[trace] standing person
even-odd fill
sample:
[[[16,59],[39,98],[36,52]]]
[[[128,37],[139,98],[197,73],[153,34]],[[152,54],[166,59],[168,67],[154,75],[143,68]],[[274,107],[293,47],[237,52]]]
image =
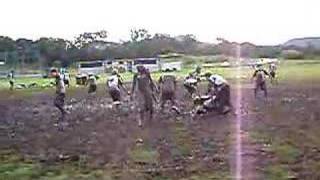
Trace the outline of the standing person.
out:
[[[70,75],[65,68],[62,72],[64,82],[67,87],[70,87]]]
[[[274,83],[276,80],[276,72],[277,68],[275,63],[271,63],[269,66],[269,71],[271,83]]]
[[[121,87],[124,91],[125,92],[129,94],[129,93],[126,89],[123,84],[123,81],[121,77],[116,69],[115,68],[112,72],[110,77],[108,77],[107,82],[107,88],[111,97],[113,101],[114,102],[121,101],[121,94],[120,89]]]
[[[161,100],[161,104],[160,106],[162,111],[164,107],[164,106],[167,101],[170,101],[172,105],[172,109],[174,109],[178,114],[179,112],[179,111],[176,105],[176,93],[175,95],[177,84],[177,80],[175,75],[171,74],[167,74],[160,76],[158,82],[160,86]]]
[[[93,94],[96,93],[97,87],[97,81],[95,76],[91,73],[90,72],[87,82],[87,86],[89,86],[88,92],[89,94]]]
[[[202,69],[200,65],[197,65],[195,70],[192,72],[192,76],[198,79],[199,77],[200,79],[201,71]]]
[[[13,90],[14,88],[14,81],[15,83],[14,76],[14,70],[11,70],[8,75],[9,85],[10,83],[10,90]]]
[[[65,116],[67,113],[68,112],[64,109],[65,101],[65,95],[66,91],[65,86],[63,79],[63,77],[57,72],[59,71],[53,71],[53,77],[55,77],[56,91],[56,96],[54,100],[54,104],[56,108],[57,107],[61,113],[61,116],[59,120],[58,119],[58,124],[63,121],[64,121]]]
[[[140,118],[138,122],[139,126],[142,126],[142,122],[144,118],[145,113],[148,113],[150,121],[152,119],[153,113],[154,112],[153,107],[153,103],[154,99],[153,95],[153,91],[155,88],[155,86],[150,74],[150,73],[144,66],[140,65],[138,66],[137,67],[137,73],[134,74],[132,87],[131,94],[132,92],[131,97],[133,97],[136,87],[137,89],[137,99],[139,106],[138,110],[140,114]]]
[[[254,80],[255,78],[255,84],[254,93],[255,97],[257,97],[257,93],[260,88],[261,90],[265,92],[264,93],[265,97],[267,97],[267,93],[266,76],[268,76],[269,75],[267,71],[265,70],[261,64],[258,64],[256,69],[252,77]]]

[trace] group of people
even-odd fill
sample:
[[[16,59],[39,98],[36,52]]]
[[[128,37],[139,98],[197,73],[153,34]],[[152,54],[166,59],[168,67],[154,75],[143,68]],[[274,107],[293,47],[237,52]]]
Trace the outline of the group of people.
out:
[[[141,65],[137,67],[137,73],[134,74],[132,84],[131,91],[128,91],[124,84],[123,80],[117,70],[113,70],[111,74],[107,79],[106,88],[115,105],[120,105],[123,99],[123,94],[129,95],[131,100],[135,100],[140,117],[138,122],[140,127],[145,118],[152,119],[154,112],[154,105],[159,103],[161,112],[164,109],[166,102],[170,101],[172,110],[179,114],[180,112],[176,101],[177,81],[177,77],[173,74],[169,73],[165,73],[158,79],[157,83],[154,82],[148,69]],[[226,114],[231,110],[230,95],[230,86],[226,79],[221,76],[222,75],[207,73],[201,76],[201,67],[198,66],[195,71],[189,74],[184,80],[183,85],[188,95],[192,98],[194,106],[193,112],[200,114],[206,113],[209,111],[215,111],[222,114]],[[254,94],[257,95],[258,90],[261,89],[267,97],[266,76],[270,76],[271,78],[275,78],[276,67],[272,64],[269,72],[263,69],[261,65],[258,65],[253,75],[255,82]],[[54,103],[57,108],[62,112],[61,121],[67,112],[63,107],[64,105],[65,92],[66,92],[63,78],[58,72],[54,75],[56,78],[56,97]],[[89,74],[89,76],[87,84],[89,87],[88,93],[95,93],[97,89],[97,79],[93,74]],[[208,83],[207,91],[202,96],[198,90],[198,84],[203,76]],[[156,94],[160,94],[160,99],[158,99]]]

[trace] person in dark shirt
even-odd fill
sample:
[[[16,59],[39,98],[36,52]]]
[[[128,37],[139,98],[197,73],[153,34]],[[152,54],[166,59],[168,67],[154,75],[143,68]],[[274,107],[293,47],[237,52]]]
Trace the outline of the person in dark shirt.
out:
[[[59,109],[59,110],[61,113],[61,115],[57,123],[58,127],[59,125],[59,130],[62,130],[62,126],[61,124],[65,119],[65,115],[68,114],[68,110],[67,112],[64,107],[65,106],[65,102],[66,90],[65,85],[63,79],[63,77],[57,71],[53,71],[52,74],[54,78],[55,76],[56,82],[55,81],[56,89],[56,95],[54,101],[54,106]]]
[[[160,106],[162,111],[164,107],[164,106],[167,101],[170,101],[172,106],[172,109],[179,113],[179,111],[176,105],[177,105],[175,99],[176,101],[176,96],[175,91],[176,93],[177,80],[175,75],[171,74],[165,74],[161,76],[160,77],[158,81],[158,82],[160,86],[161,98],[161,104]]]
[[[254,94],[256,98],[257,96],[257,94],[258,90],[262,90],[264,93],[265,97],[267,97],[268,93],[267,93],[266,76],[269,76],[269,73],[264,69],[263,69],[262,65],[257,65],[257,68],[254,73],[252,77],[254,80],[255,78],[255,83]]]
[[[11,70],[8,75],[9,85],[10,83],[10,90],[13,90],[14,88],[14,83],[15,81],[14,76],[14,72],[15,71]]]
[[[154,83],[151,77],[149,70],[147,70],[144,66],[140,65],[141,66],[137,66],[137,73],[134,74],[132,87],[131,94],[131,100],[136,90],[138,110],[140,114],[140,118],[138,122],[140,127],[141,125],[142,127],[142,122],[144,118],[145,113],[148,113],[149,117],[149,120],[151,120],[153,116],[154,111],[153,106],[154,102],[153,92],[156,88]]]
[[[272,63],[269,65],[269,71],[271,83],[275,83],[276,81],[276,74],[277,68],[276,64]]]

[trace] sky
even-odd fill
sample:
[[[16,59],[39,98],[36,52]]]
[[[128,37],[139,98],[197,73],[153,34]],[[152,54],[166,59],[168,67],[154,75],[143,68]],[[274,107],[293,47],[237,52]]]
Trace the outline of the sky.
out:
[[[320,36],[320,22],[318,18],[320,17],[320,1],[316,0],[1,0],[0,21],[0,35],[5,36],[9,36],[14,39],[21,38],[27,38],[35,40],[41,37],[58,37],[71,40],[77,35],[84,32],[93,32],[101,30],[108,30],[108,40],[113,41],[129,40],[130,29],[146,28],[151,34],[158,33],[165,33],[173,36],[184,34],[194,34],[198,40],[205,42],[211,42],[215,43],[218,37],[237,42],[250,42],[261,45],[274,45],[282,43],[292,38]]]

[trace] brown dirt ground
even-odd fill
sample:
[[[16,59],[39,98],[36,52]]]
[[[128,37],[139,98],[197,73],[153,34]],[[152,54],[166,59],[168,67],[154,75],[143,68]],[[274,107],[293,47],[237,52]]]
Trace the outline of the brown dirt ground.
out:
[[[78,89],[68,93],[67,104],[72,105],[71,112],[67,117],[66,121],[68,125],[63,132],[58,131],[54,124],[58,117],[58,112],[52,105],[53,93],[38,93],[28,98],[12,98],[0,97],[0,149],[15,149],[26,158],[48,164],[61,163],[61,155],[72,157],[74,161],[84,158],[88,167],[105,168],[115,167],[132,175],[136,173],[151,174],[147,169],[152,168],[158,169],[157,174],[175,179],[195,177],[201,176],[206,179],[232,179],[231,173],[234,169],[234,159],[233,155],[235,114],[231,113],[225,116],[212,113],[204,116],[193,118],[189,115],[178,116],[170,112],[161,113],[157,111],[154,120],[146,123],[143,128],[137,127],[137,114],[130,109],[130,103],[119,111],[109,108],[111,101],[104,91],[102,86],[96,96],[88,97],[85,89]],[[267,101],[262,98],[254,99],[252,86],[247,83],[240,87],[243,95],[241,102],[242,132],[242,145],[243,179],[268,179],[270,172],[270,167],[284,167],[289,176],[299,179],[320,179],[319,169],[320,151],[319,129],[320,121],[319,109],[320,105],[320,84],[315,82],[304,84],[286,82],[273,86],[269,86],[269,97]],[[180,107],[185,111],[191,110],[191,101],[182,93],[178,93],[178,100]],[[151,157],[136,158],[134,151],[138,149],[156,155]],[[138,138],[144,139],[144,143],[140,147],[135,143]],[[283,144],[293,147],[295,151],[283,149]],[[232,89],[233,99],[237,86]],[[283,157],[294,155],[293,159]],[[131,176],[132,180],[140,177]],[[278,144],[282,145],[279,150]]]

